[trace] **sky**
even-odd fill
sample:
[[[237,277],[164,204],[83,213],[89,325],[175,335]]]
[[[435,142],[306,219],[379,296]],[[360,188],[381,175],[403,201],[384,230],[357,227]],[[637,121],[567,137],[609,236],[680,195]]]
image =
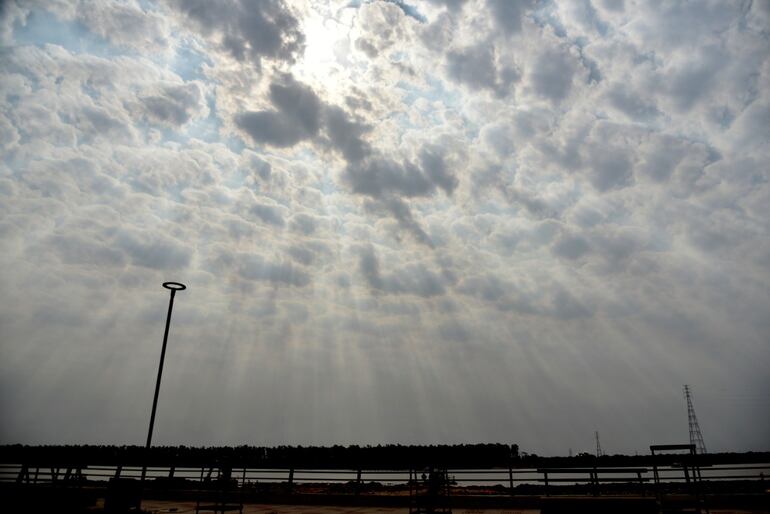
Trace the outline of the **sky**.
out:
[[[160,284],[179,280],[189,288],[176,294],[154,434],[154,444],[233,445],[430,444],[500,442],[546,456],[593,450],[597,430],[605,453],[647,453],[650,444],[688,443],[688,420],[682,386],[689,383],[706,445],[710,451],[770,450],[770,14],[770,1],[493,0],[3,1],[0,14],[0,444],[144,444],[170,294]]]

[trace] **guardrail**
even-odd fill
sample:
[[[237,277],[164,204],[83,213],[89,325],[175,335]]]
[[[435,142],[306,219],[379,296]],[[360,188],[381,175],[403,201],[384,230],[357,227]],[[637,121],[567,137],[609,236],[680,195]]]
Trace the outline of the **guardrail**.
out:
[[[147,467],[147,488],[166,487],[170,489],[195,488],[221,478],[226,471],[229,480],[235,480],[239,488],[258,490],[282,488],[282,494],[293,494],[297,485],[322,484],[346,484],[349,488],[342,492],[357,494],[372,490],[373,483],[385,487],[408,487],[414,481],[409,478],[419,476],[423,470],[336,470],[277,468],[272,469],[227,467],[216,465],[194,467],[158,466]],[[527,490],[534,492],[539,489],[547,495],[569,486],[583,488],[586,494],[597,495],[622,489],[631,492],[647,493],[652,479],[652,468],[597,467],[549,468],[451,469],[447,470],[453,487],[495,489],[485,493],[510,494],[527,494]],[[111,480],[140,479],[143,467],[137,466],[108,466],[62,463],[0,464],[0,484],[27,486],[43,485],[52,486],[87,486],[93,488],[106,488]],[[758,489],[763,489],[766,477],[770,476],[770,464],[758,464],[715,466],[701,465],[700,482],[705,483],[756,482]],[[690,480],[677,466],[657,467],[660,483],[673,488]]]

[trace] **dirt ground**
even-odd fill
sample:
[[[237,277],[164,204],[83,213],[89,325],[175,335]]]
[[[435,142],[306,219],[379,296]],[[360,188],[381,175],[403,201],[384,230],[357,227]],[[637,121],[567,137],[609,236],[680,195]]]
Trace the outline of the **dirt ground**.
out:
[[[243,514],[408,514],[408,508],[353,507],[318,506],[282,505],[246,504],[243,510]],[[195,513],[196,502],[153,501],[149,500],[142,503],[143,510],[157,514],[184,514]],[[453,514],[539,514],[540,510],[500,509],[453,509]],[[748,510],[710,509],[711,514],[757,514],[766,513],[767,511]]]
[[[361,507],[311,506],[289,505],[245,504],[243,514],[408,514],[409,508]],[[169,513],[186,514],[195,512],[196,502],[188,502],[154,501],[148,500],[142,502],[142,509],[155,514],[165,514]],[[540,510],[509,510],[484,510],[454,509],[452,514],[538,514]]]

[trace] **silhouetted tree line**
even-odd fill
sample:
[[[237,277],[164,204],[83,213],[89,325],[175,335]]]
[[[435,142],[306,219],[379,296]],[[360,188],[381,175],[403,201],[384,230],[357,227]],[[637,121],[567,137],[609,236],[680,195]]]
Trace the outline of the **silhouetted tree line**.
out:
[[[415,469],[429,466],[481,468],[507,467],[512,460],[519,458],[517,445],[492,444],[442,445],[405,445],[390,444],[377,446],[339,445],[327,447],[295,446],[257,447],[253,446],[219,447],[155,446],[147,454],[141,446],[102,446],[92,445],[36,446],[9,445],[0,447],[0,461],[35,464],[39,463],[72,462],[95,465],[143,465],[146,461],[148,465],[194,467],[225,462],[235,467],[272,468],[343,469]]]
[[[492,444],[430,445],[408,445],[388,444],[373,446],[334,446],[328,447],[296,446],[258,447],[252,446],[214,447],[161,446],[151,448],[148,454],[141,446],[61,445],[32,446],[20,445],[0,446],[0,462],[36,465],[111,465],[140,466],[146,463],[151,466],[170,466],[189,467],[212,466],[225,463],[234,467],[320,469],[418,469],[433,466],[455,469],[480,469],[516,467],[523,468],[552,467],[623,466],[648,466],[652,464],[650,455],[604,455],[600,457],[585,453],[570,457],[542,457],[535,454],[520,453],[518,445]],[[770,462],[770,452],[708,454],[700,458],[711,464]],[[675,455],[664,455],[659,458],[658,463],[665,464],[680,462],[683,457]]]

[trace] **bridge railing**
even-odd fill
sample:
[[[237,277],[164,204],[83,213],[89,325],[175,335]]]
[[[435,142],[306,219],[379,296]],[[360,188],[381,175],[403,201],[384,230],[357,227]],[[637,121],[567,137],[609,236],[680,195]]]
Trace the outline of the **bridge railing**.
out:
[[[222,467],[218,465],[194,466],[152,466],[147,468],[147,487],[173,489],[200,488],[225,476],[240,487],[258,491],[278,491],[284,494],[292,494],[300,484],[306,486],[301,492],[308,492],[307,485],[316,484],[337,484],[336,492],[343,494],[376,494],[379,486],[410,486],[410,470],[326,469]],[[622,490],[647,494],[652,478],[652,467],[596,467],[567,468],[563,467],[476,469],[447,469],[452,486],[470,488],[463,494],[472,494],[475,487],[477,494],[558,494],[572,487],[569,494],[581,493],[597,495]],[[0,468],[0,485],[81,487],[106,488],[112,479],[141,479],[142,466],[116,466],[63,463],[41,463],[29,464],[1,463]],[[731,483],[751,483],[762,489],[770,472],[770,463],[764,464],[737,464],[701,467],[701,480],[705,483],[724,484],[723,488]],[[686,481],[677,465],[658,467],[660,483],[675,488]],[[413,476],[421,476],[422,470],[412,470]]]

